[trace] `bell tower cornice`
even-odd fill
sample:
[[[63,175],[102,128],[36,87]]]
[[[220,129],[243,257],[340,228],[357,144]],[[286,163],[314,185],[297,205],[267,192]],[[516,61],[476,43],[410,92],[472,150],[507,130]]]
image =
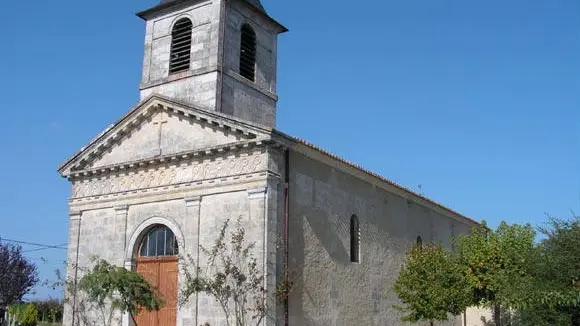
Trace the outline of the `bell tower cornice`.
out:
[[[210,2],[207,0],[162,0],[158,5],[146,10],[137,13],[136,15],[144,20],[148,20],[174,10],[177,8],[184,7],[198,3]],[[231,1],[239,1],[247,4],[249,8],[256,13],[261,15],[280,31],[277,33],[283,33],[288,31],[288,29],[273,18],[269,16],[259,0],[228,0]]]

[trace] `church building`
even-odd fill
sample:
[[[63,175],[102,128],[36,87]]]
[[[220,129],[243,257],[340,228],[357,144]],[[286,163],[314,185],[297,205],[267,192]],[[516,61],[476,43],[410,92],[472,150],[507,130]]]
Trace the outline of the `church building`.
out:
[[[418,241],[439,242],[451,250],[450,237],[469,232],[476,222],[425,197],[305,141],[276,130],[277,41],[279,35],[288,30],[268,14],[259,0],[161,0],[160,4],[137,14],[146,22],[140,101],[59,168],[59,173],[71,183],[72,190],[69,202],[68,278],[81,277],[69,266],[88,266],[93,255],[142,274],[158,288],[166,305],[159,311],[139,314],[137,326],[168,326],[227,325],[218,304],[210,297],[199,295],[184,306],[177,305],[178,292],[184,281],[180,268],[183,252],[199,261],[200,245],[212,244],[226,219],[240,219],[249,241],[255,242],[254,253],[264,277],[268,313],[261,325],[365,326],[404,325],[400,320],[401,314],[392,307],[400,303],[392,288],[408,249]],[[276,287],[285,276],[285,267],[295,283],[286,303],[275,299]],[[79,325],[72,308],[66,307],[64,326]],[[462,316],[439,325],[462,325]],[[135,325],[127,316],[122,316],[122,325]]]

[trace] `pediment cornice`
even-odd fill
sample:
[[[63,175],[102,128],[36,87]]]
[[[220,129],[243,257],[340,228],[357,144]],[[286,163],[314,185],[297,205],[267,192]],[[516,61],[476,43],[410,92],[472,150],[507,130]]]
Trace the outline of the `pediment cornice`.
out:
[[[65,177],[81,172],[88,171],[91,163],[98,159],[101,155],[120,142],[142,123],[153,115],[162,111],[202,124],[221,130],[225,133],[236,134],[248,141],[269,138],[272,129],[254,124],[215,112],[182,104],[158,95],[152,95],[140,103],[119,120],[102,132],[59,168],[58,172]],[[140,164],[146,161],[162,159],[166,156],[160,156],[152,159],[144,160]],[[204,149],[196,152],[213,151],[213,149]],[[103,170],[102,166],[95,170]],[[227,148],[229,146],[219,146]],[[177,156],[173,153],[172,157]],[[122,166],[127,164],[118,164]]]
[[[66,176],[72,180],[80,178],[94,177],[138,169],[159,167],[164,164],[179,164],[183,162],[197,161],[201,161],[205,159],[210,159],[236,153],[245,152],[261,148],[274,142],[270,140],[244,141],[192,151],[189,151],[167,155],[164,155],[152,158],[128,162],[95,168],[90,168],[73,172]]]

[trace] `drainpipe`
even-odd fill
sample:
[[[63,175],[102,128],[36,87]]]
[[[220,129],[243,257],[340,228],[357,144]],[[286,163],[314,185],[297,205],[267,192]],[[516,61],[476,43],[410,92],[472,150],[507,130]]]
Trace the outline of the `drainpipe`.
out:
[[[289,151],[287,148],[284,153],[285,161],[285,184],[284,207],[284,242],[285,258],[284,274],[285,286],[289,285],[289,277],[288,273],[289,265],[289,186],[290,172]],[[286,292],[284,302],[284,314],[285,326],[289,326],[289,294]]]

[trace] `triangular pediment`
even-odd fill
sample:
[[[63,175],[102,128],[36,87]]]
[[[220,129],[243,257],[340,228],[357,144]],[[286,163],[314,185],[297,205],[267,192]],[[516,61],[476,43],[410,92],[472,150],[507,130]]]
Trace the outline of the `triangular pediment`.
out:
[[[158,96],[152,96],[141,103],[116,123],[102,133],[59,169],[60,174],[66,176],[78,171],[91,170],[132,162],[137,162],[170,155],[218,147],[222,145],[258,140],[268,138],[270,133],[269,129],[205,110],[177,103]]]

